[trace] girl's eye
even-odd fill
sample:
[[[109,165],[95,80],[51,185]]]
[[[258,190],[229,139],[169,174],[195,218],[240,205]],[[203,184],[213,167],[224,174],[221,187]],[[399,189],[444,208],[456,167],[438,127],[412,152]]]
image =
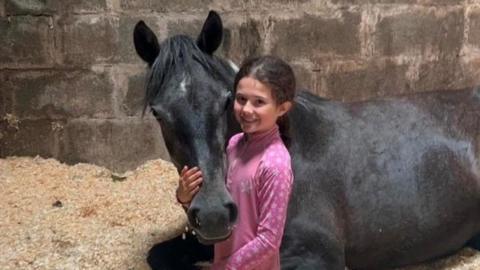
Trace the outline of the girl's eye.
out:
[[[255,103],[256,106],[261,106],[265,104],[265,101],[263,100],[256,100]]]
[[[236,101],[242,104],[244,104],[246,102],[246,98],[242,96],[236,96]]]

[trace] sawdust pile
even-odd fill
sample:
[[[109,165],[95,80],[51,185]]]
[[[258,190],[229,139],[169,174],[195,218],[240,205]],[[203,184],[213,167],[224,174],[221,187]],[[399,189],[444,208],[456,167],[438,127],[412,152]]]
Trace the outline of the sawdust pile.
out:
[[[175,201],[174,193],[178,177],[176,170],[169,162],[158,160],[150,161],[136,169],[119,176],[104,168],[87,164],[80,164],[69,166],[52,159],[11,157],[6,159],[0,159],[0,251],[0,268],[5,270],[14,269],[113,269],[118,270],[129,269],[150,269],[145,261],[147,252],[154,244],[168,239],[181,233],[186,221],[185,213]],[[480,270],[480,252],[465,248],[456,255],[446,259],[401,270]]]
[[[14,158],[0,159],[0,251],[0,268],[5,270],[10,269],[150,269],[145,261],[147,252],[154,244],[179,234],[184,226],[186,219],[184,212],[175,202],[174,192],[178,175],[172,164],[161,160],[150,161],[133,171],[117,176],[105,168],[84,164],[69,166],[52,159],[38,158]]]
[[[455,255],[428,263],[426,263],[416,266],[395,269],[398,270],[480,270],[480,252],[476,250],[468,248],[464,248]]]

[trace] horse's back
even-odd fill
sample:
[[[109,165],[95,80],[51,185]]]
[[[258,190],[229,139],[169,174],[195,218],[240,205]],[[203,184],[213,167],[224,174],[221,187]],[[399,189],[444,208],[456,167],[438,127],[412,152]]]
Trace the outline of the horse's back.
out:
[[[388,147],[398,147],[395,152],[410,147],[416,147],[409,152],[422,152],[423,148],[438,145],[446,145],[457,152],[468,149],[466,158],[478,166],[480,155],[480,88],[462,90],[422,93],[392,98],[362,102],[344,103],[327,100],[302,91],[297,98],[298,106],[292,111],[294,139],[295,146],[292,151],[302,157],[306,153],[311,155],[316,161],[329,152],[337,155],[343,151],[355,152],[370,151],[373,156],[378,157]]]

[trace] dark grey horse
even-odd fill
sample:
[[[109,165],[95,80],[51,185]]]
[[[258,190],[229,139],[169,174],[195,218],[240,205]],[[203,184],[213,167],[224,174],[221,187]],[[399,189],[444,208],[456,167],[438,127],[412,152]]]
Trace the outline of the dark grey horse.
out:
[[[295,179],[281,251],[282,269],[342,270],[347,266],[352,269],[383,269],[417,263],[455,252],[480,233],[480,90],[475,88],[453,91],[441,91],[366,102],[342,103],[323,99],[306,92],[299,92],[294,109],[290,113],[292,143],[289,149],[292,156]],[[235,71],[229,63],[212,55],[222,41],[222,21],[216,13],[211,11],[197,40],[182,36],[174,36],[159,44],[155,35],[142,21],[137,24],[134,34],[135,47],[139,56],[149,64],[150,70],[146,82],[146,103],[158,119],[173,162],[178,170],[185,164],[200,167],[204,174],[204,183],[187,213],[190,225],[195,231],[200,242],[208,244],[227,238],[235,221],[237,209],[225,188],[225,145],[232,133],[240,131],[232,117],[231,87]],[[153,269],[195,269],[194,262],[211,259],[212,249],[197,242],[190,234],[186,240],[178,237],[152,247],[148,260]]]

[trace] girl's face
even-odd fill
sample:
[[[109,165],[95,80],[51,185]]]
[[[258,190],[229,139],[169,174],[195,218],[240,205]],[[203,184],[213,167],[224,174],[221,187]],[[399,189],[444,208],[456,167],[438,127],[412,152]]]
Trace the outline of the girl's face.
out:
[[[250,134],[260,133],[268,130],[274,127],[278,118],[287,112],[291,106],[291,102],[288,101],[278,105],[272,95],[272,92],[270,88],[254,78],[248,76],[243,78],[238,82],[234,106],[234,114],[242,129],[245,133]]]

